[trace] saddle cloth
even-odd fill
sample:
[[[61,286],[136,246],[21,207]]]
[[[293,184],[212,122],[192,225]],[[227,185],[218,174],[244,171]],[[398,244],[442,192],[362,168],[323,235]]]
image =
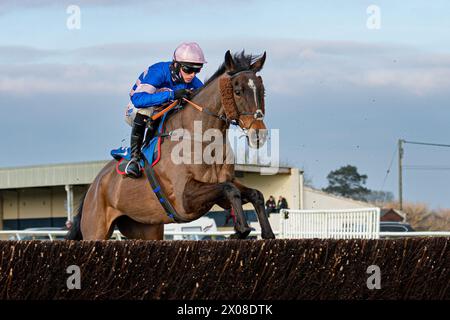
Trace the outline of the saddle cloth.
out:
[[[150,142],[144,141],[141,151],[142,154],[148,162],[152,167],[158,163],[160,159],[161,155],[161,147],[164,124],[167,114],[167,113],[163,115],[158,127],[156,136],[152,138]],[[131,147],[120,147],[111,151],[111,156],[117,160],[116,169],[117,173],[125,176],[125,169],[128,163],[131,159]],[[141,168],[144,168],[144,161],[145,160],[141,159]]]

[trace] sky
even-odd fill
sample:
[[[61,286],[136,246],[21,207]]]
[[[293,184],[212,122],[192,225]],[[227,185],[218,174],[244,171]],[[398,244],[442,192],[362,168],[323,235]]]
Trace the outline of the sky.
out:
[[[348,164],[355,165],[361,174],[368,174],[367,187],[374,190],[392,191],[397,198],[397,166],[395,150],[398,139],[423,142],[450,144],[448,121],[450,117],[450,2],[446,1],[255,1],[175,0],[168,2],[152,1],[52,0],[0,1],[0,145],[2,152],[0,167],[8,167],[109,159],[109,150],[128,143],[130,129],[123,118],[129,90],[140,73],[150,65],[159,61],[169,61],[174,48],[183,41],[196,41],[203,48],[208,62],[198,77],[203,80],[212,74],[222,62],[226,50],[260,54],[267,51],[267,61],[261,73],[266,89],[266,126],[280,130],[280,161],[304,169],[306,176],[316,188],[326,187],[328,172]],[[427,166],[430,170],[404,169],[404,201],[428,203],[432,208],[450,208],[450,148],[405,145],[405,166]],[[71,5],[79,7],[79,28],[73,28],[73,13]]]

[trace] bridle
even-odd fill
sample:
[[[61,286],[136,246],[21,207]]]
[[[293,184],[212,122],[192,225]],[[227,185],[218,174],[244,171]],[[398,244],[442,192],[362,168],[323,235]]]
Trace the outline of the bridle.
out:
[[[222,106],[223,106],[225,114],[218,114],[189,100],[190,99],[183,98],[183,100],[198,110],[198,111],[203,112],[220,120],[232,125],[238,126],[245,132],[251,128],[255,121],[263,121],[264,117],[264,114],[262,110],[262,106],[260,106],[256,97],[256,90],[255,93],[255,101],[257,105],[257,108],[255,112],[239,112],[236,103],[234,99],[233,88],[231,81],[233,78],[240,74],[250,72],[254,72],[249,70],[244,70],[230,76],[223,77],[219,79],[219,85],[220,89]],[[242,121],[241,116],[251,116],[253,117],[252,121],[248,127],[245,127],[243,120]]]

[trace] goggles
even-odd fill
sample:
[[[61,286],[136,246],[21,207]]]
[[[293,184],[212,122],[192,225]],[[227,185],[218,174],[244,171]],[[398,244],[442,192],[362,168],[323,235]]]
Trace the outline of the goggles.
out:
[[[201,71],[202,67],[203,66],[197,66],[181,64],[181,70],[185,73],[187,74],[198,73]]]

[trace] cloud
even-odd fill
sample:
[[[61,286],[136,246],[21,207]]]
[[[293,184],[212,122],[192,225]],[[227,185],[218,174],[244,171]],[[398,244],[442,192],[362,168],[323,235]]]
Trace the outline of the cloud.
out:
[[[0,46],[0,61],[3,63],[12,63],[16,62],[21,63],[26,63],[43,61],[49,58],[53,58],[63,54],[63,51],[45,49],[41,49],[28,46]]]
[[[423,52],[414,47],[385,44],[374,44],[344,41],[307,41],[283,39],[222,39],[205,42],[200,41],[209,62],[199,76],[202,80],[212,74],[223,60],[224,52],[229,49],[236,52],[245,48],[248,53],[259,54],[265,50],[268,54],[266,65],[262,72],[268,94],[273,93],[299,97],[313,91],[336,92],[351,92],[358,89],[365,90],[373,89],[400,92],[420,96],[447,92],[446,88],[450,87],[450,55]],[[169,60],[176,44],[170,41],[147,43],[111,43],[85,47],[69,50],[51,50],[21,46],[0,46],[0,58],[9,64],[0,64],[0,91],[15,93],[26,91],[30,94],[43,92],[84,92],[128,90],[134,80],[149,64],[163,60]]]
[[[25,95],[52,94],[57,95],[71,93],[83,94],[100,93],[107,94],[121,92],[128,93],[133,81],[137,76],[127,67],[110,65],[100,65],[78,64],[71,65],[57,64],[31,64],[29,65],[0,65],[0,92],[16,95]]]
[[[150,8],[154,11],[166,10],[167,6],[167,3],[157,0],[130,0],[126,1],[120,0],[76,0],[78,1],[70,0],[22,0],[18,1],[14,0],[0,0],[0,14],[4,14],[10,12],[20,10],[33,10],[41,8],[54,7],[67,7],[71,5],[76,5],[82,8],[85,7],[123,7],[144,6]],[[205,6],[205,0],[172,0],[170,5],[177,6],[185,6],[187,5],[191,7],[200,6]],[[208,0],[208,6],[215,5],[219,5],[223,6],[223,0]],[[256,2],[253,0],[247,1],[246,5],[250,5]],[[241,1],[238,2],[241,6]],[[233,1],[237,2],[237,0],[233,0]]]
[[[73,0],[23,0],[19,1],[9,0],[0,0],[0,11],[9,11],[21,9],[25,8],[32,9],[57,5],[60,6],[66,6],[75,4],[81,6],[109,6],[122,4],[125,2],[118,0],[78,0],[74,2]],[[126,2],[128,6],[129,2],[144,2],[141,0],[131,0]]]
[[[396,70],[384,69],[379,69],[366,72],[364,81],[370,86],[375,87],[393,88],[397,87],[404,91],[408,91],[418,96],[421,96],[438,92],[446,93],[450,85],[450,68],[411,68],[407,69]]]
[[[397,90],[404,93],[420,96],[438,93],[447,93],[447,89],[450,85],[450,54],[439,54],[423,52],[414,47],[384,44],[373,44],[341,41],[290,41],[274,40],[265,43],[269,55],[264,72],[265,83],[278,93],[296,96],[321,88],[325,91],[343,92],[349,92],[360,89],[383,89],[387,91]]]
[[[401,46],[362,43],[346,41],[314,41],[282,39],[238,38],[210,39],[206,41],[198,40],[208,57],[219,58],[222,62],[225,52],[229,49],[233,52],[238,52],[245,49],[246,53],[260,54],[264,51],[268,52],[270,60],[275,61],[279,64],[290,66],[322,56],[337,57],[361,57],[391,55],[399,55],[411,50],[418,52],[412,48]],[[133,55],[133,60],[159,56],[170,58],[173,51],[178,44],[171,41],[156,41],[151,42],[131,42],[109,43],[77,48],[73,50],[58,51],[39,49],[24,46],[16,47],[0,46],[0,54],[7,55],[10,50],[13,55],[21,49],[25,52],[38,51],[43,58],[49,55],[62,54],[66,57],[73,57],[85,59],[105,59],[125,62],[130,60],[130,51]],[[21,54],[18,58],[23,58],[25,54]]]

